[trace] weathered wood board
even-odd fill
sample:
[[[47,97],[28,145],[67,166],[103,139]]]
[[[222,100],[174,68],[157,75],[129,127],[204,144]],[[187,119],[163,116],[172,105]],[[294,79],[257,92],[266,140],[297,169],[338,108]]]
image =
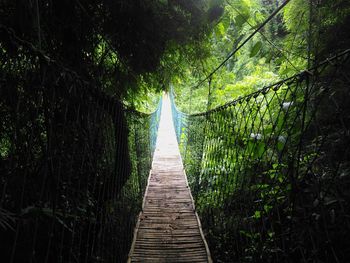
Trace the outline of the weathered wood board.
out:
[[[143,206],[143,210],[140,214],[136,229],[133,243],[129,255],[129,262],[211,262],[210,253],[201,229],[200,222],[194,208],[193,201],[183,167],[172,122],[172,118],[169,98],[166,94],[163,98],[163,104],[158,134],[156,151],[155,152],[147,188],[145,194]]]

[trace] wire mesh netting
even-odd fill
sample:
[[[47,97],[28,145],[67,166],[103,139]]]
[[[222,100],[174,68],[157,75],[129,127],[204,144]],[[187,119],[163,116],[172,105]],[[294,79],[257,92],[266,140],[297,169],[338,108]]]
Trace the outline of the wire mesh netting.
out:
[[[219,262],[344,262],[350,257],[349,242],[350,225],[349,202],[350,170],[349,141],[350,108],[348,101],[349,95],[349,49],[341,54],[322,63],[317,67],[243,97],[237,99],[225,105],[203,113],[189,115],[181,112],[175,106],[174,95],[171,96],[174,123],[182,157],[195,203],[214,259]]]
[[[144,114],[131,110],[126,110],[118,100],[104,94],[98,86],[87,82],[26,44],[17,41],[4,31],[2,39],[10,40],[10,46],[5,42],[0,43],[0,215],[1,262],[125,262],[133,237],[133,231],[141,205],[153,154],[159,118],[161,103],[153,114]]]

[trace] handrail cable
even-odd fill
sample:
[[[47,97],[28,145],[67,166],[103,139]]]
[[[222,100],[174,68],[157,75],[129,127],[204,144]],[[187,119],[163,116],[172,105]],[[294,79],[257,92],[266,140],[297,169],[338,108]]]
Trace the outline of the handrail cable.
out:
[[[346,50],[331,57],[326,59],[315,66],[308,69],[300,72],[292,76],[279,81],[267,86],[260,89],[252,93],[242,96],[239,97],[222,105],[207,111],[193,114],[189,113],[187,113],[181,112],[184,114],[190,116],[202,116],[207,114],[213,112],[217,111],[232,105],[233,104],[237,103],[242,100],[246,99],[258,94],[271,88],[277,85],[281,85],[286,82],[301,76],[308,74],[313,75],[312,71],[314,71],[323,66],[343,56],[348,55],[350,54],[350,49],[346,49]]]

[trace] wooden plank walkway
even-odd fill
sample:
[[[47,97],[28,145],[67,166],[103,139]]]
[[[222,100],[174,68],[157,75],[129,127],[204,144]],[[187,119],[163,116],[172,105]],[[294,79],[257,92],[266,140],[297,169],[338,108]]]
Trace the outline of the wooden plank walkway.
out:
[[[194,209],[193,199],[189,189],[187,179],[183,167],[173,126],[169,97],[164,95],[156,149],[145,195],[143,203],[143,211],[140,213],[134,236],[134,240],[129,255],[129,262],[211,262],[210,253],[202,232],[198,216]]]

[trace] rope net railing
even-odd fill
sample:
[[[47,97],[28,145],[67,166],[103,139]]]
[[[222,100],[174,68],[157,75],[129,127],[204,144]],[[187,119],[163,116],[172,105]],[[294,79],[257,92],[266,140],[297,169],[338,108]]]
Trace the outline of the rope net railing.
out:
[[[161,103],[153,114],[145,114],[130,110],[126,110],[118,100],[106,95],[94,84],[81,80],[75,73],[65,69],[28,45],[23,43],[1,28],[1,35],[5,42],[0,42],[0,218],[1,262],[126,262],[132,240],[135,223],[142,204],[142,200],[151,164],[161,107]]]
[[[218,262],[345,262],[350,256],[348,243],[350,226],[349,191],[350,182],[349,123],[349,49],[316,67],[207,112],[189,115],[179,111],[175,105],[176,94],[171,95],[174,124],[182,157],[197,210],[207,237],[213,258]]]

